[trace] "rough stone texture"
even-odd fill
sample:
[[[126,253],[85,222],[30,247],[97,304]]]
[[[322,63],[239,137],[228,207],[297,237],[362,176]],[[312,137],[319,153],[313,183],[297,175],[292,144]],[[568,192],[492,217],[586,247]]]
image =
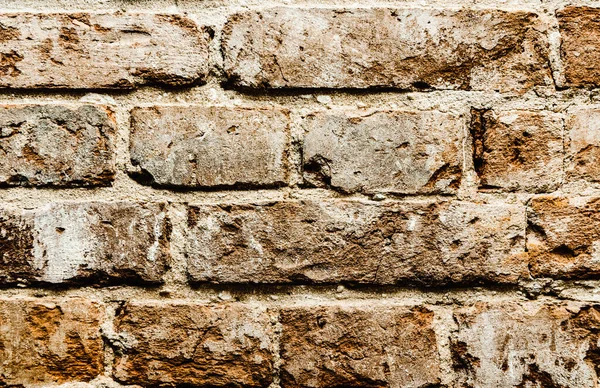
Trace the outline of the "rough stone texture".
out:
[[[104,366],[103,342],[100,333],[100,323],[104,316],[101,306],[94,302],[74,298],[53,302],[49,301],[16,299],[10,300],[0,300],[0,386],[30,386],[37,385],[46,386],[68,382],[90,381],[103,372]]]
[[[0,107],[0,186],[105,186],[112,182],[115,172],[114,140],[116,124],[112,112],[105,108],[88,105],[76,107],[49,105],[17,106],[5,105]]]
[[[600,198],[594,197],[555,197],[545,196],[532,199],[528,207],[528,219],[527,246],[530,257],[531,275],[538,277],[573,278],[587,278],[600,276]]]
[[[308,115],[305,126],[307,133],[304,139],[303,153],[304,179],[314,186],[328,186],[344,192],[440,193],[454,193],[461,183],[463,158],[464,119],[456,115],[437,112],[386,111],[361,114],[355,111],[329,111]]]
[[[458,374],[457,387],[479,387],[483,388],[524,387],[596,387],[600,356],[598,345],[600,329],[600,309],[596,306],[584,306],[544,305],[537,303],[518,303],[506,302],[501,304],[488,304],[482,303],[460,309],[455,314],[458,330],[452,341],[451,347],[455,370]]]
[[[208,72],[208,43],[210,39],[209,31],[201,28],[188,18],[178,15],[163,15],[123,13],[105,14],[71,13],[56,13],[46,14],[23,13],[7,14],[0,14],[0,87],[19,88],[131,88],[139,84],[150,83],[181,85],[204,81]]]
[[[565,86],[595,86],[600,85],[600,8],[570,6],[558,11],[557,14],[561,39],[561,56],[564,68]]]
[[[158,283],[169,266],[169,250],[170,224],[163,204],[140,204],[121,202],[91,202],[87,203],[52,203],[35,210],[16,211],[5,208],[0,211],[0,284],[25,283],[91,283],[100,284],[108,282],[129,283],[145,282]]]
[[[573,181],[582,180],[590,182],[600,182],[600,110],[596,107],[575,109],[568,117],[566,122],[565,145],[566,156],[565,171],[565,177],[567,181]]]
[[[232,304],[217,306],[209,306],[193,304],[154,304],[148,305],[129,303],[120,312],[116,319],[115,330],[128,341],[117,355],[115,362],[114,376],[120,382],[145,386],[222,386],[267,387],[273,380],[273,329],[270,316],[264,308]]]
[[[130,148],[132,163],[139,166],[143,172],[142,178],[160,186],[205,187],[268,187],[285,185],[287,178],[287,150],[289,139],[289,121],[287,111],[273,108],[256,109],[217,107],[170,107],[137,108],[132,113],[132,130]]]
[[[471,134],[473,141],[473,157],[475,169],[480,179],[480,188],[506,191],[549,192],[556,190],[561,184],[563,164],[563,129],[562,116],[556,113],[515,110],[502,111],[486,110],[472,110]]]
[[[256,205],[191,206],[188,212],[188,229],[184,251],[187,258],[189,274],[193,282],[320,283],[350,282],[385,284],[423,284],[439,286],[448,283],[479,283],[484,282],[511,283],[527,272],[527,262],[523,260],[525,225],[525,209],[511,205],[489,205],[458,202],[416,202],[376,204],[347,201],[290,201]]]
[[[424,308],[384,307],[311,306],[285,309],[281,313],[282,335],[281,339],[282,375],[281,387],[324,387],[396,387],[410,388],[433,386],[440,383],[440,368],[436,336],[432,326],[434,313]]]
[[[548,46],[544,27],[536,14],[524,11],[403,9],[399,8],[292,8],[278,7],[259,11],[246,11],[231,16],[224,29],[223,47],[226,75],[233,84],[241,87],[304,88],[366,88],[370,87],[423,88],[478,90],[522,91],[536,85],[551,85],[552,81],[548,63]]]

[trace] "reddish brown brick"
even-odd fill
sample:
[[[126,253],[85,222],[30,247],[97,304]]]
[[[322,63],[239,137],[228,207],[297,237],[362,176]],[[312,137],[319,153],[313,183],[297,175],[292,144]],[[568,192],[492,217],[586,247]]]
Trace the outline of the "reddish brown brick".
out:
[[[600,85],[600,18],[600,8],[570,6],[558,11],[557,14],[561,39],[561,55],[564,68],[564,75],[567,86],[596,86]]]
[[[562,179],[563,161],[563,123],[562,116],[556,113],[519,110],[472,110],[472,118],[471,131],[473,142],[474,162],[476,171],[480,180],[480,188],[501,191],[551,192],[558,188]]]
[[[0,177],[0,186],[102,186],[111,185],[115,172],[114,138],[116,124],[112,112],[106,108],[89,105],[79,106],[47,105],[5,105],[0,107]]]
[[[205,188],[228,187],[270,187],[286,185],[287,179],[287,151],[289,139],[289,120],[287,111],[273,108],[261,108],[195,107],[169,107],[136,108],[132,113],[132,128],[130,150],[132,163],[140,168],[143,173],[141,178],[158,186],[171,186]]]
[[[152,83],[174,85],[191,84],[204,81],[208,72],[208,46],[210,35],[208,30],[198,26],[189,18],[178,15],[159,15],[136,13],[89,14],[84,13],[5,13],[0,15],[0,87],[11,88],[70,88],[87,89],[110,88],[132,88],[139,84]]]
[[[591,278],[600,276],[600,197],[561,197],[545,196],[532,199],[528,207],[528,213],[527,246],[530,257],[531,275],[537,277],[574,278]]]
[[[441,372],[436,335],[432,326],[434,315],[432,311],[421,307],[411,308],[385,305],[376,307],[370,306],[351,307],[347,306],[312,306],[284,309],[281,313],[282,334],[281,341],[281,366],[282,387],[309,387],[313,388],[338,387],[415,387],[434,386],[440,383]]]
[[[100,333],[100,326],[104,318],[103,307],[97,303],[75,298],[56,301],[22,299],[0,299],[0,386],[45,386],[70,382],[90,381],[102,373],[104,368],[104,345]]]
[[[273,380],[273,366],[274,350],[271,317],[264,308],[232,304],[217,306],[210,306],[191,304],[148,304],[128,303],[116,318],[115,330],[128,341],[117,354],[114,371],[115,378],[122,383],[146,386],[224,386],[267,387]]]
[[[389,87],[404,89],[436,88],[441,89],[522,91],[537,85],[553,85],[548,62],[548,48],[545,25],[536,14],[524,11],[427,9],[421,8],[306,8],[279,7],[262,10],[251,10],[232,15],[224,28],[222,50],[224,54],[224,69],[229,81],[238,87],[259,88],[352,88]]]

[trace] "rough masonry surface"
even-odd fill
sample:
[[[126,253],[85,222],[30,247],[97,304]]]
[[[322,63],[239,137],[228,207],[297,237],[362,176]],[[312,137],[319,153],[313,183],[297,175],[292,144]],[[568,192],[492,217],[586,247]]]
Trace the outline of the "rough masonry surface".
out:
[[[251,205],[223,205],[191,206],[188,211],[188,230],[185,248],[190,278],[196,282],[253,283],[330,283],[343,281],[353,283],[390,284],[405,283],[437,285],[452,283],[480,283],[492,280],[499,283],[514,283],[527,273],[527,263],[524,259],[525,237],[524,209],[508,205],[496,206],[454,202],[414,202],[387,204],[365,203],[349,201],[293,201]]]
[[[304,139],[303,158],[304,177],[307,183],[317,186],[328,186],[347,193],[357,192],[426,193],[454,193],[461,183],[465,132],[463,120],[455,115],[433,112],[373,112],[362,114],[341,111],[333,113],[329,112],[310,114],[306,120],[307,133]]]
[[[208,52],[209,32],[184,16],[178,15],[157,15],[137,13],[92,14],[86,13],[63,13],[49,14],[20,13],[16,14],[0,14],[0,88],[67,88],[74,89],[131,88],[144,83],[154,83],[170,85],[183,85],[204,81],[208,71]]]
[[[7,209],[0,209],[0,284],[29,283],[45,283],[58,284],[74,282],[140,282],[159,283],[169,266],[169,252],[170,224],[163,204],[154,204],[89,202],[79,203],[50,204],[35,210],[18,211]]]
[[[132,128],[130,148],[132,163],[138,165],[150,182],[162,186],[201,187],[232,187],[236,186],[271,187],[285,185],[287,178],[287,150],[289,146],[289,119],[286,111],[270,108],[254,109],[216,107],[155,107],[143,109],[136,109],[132,114]]]
[[[594,1],[546,0],[467,1],[269,0],[0,0],[0,387],[39,388],[595,388],[600,379],[600,8]]]
[[[279,7],[258,11],[247,11],[232,15],[224,28],[224,69],[231,83],[242,87],[297,88],[359,88],[388,87],[404,89],[436,88],[441,89],[520,91],[534,86],[552,83],[548,63],[548,43],[543,31],[547,28],[536,14],[528,12],[510,12],[495,10],[442,10],[391,8],[293,8]]]
[[[115,378],[127,384],[176,385],[181,384],[196,385],[266,387],[272,382],[274,345],[272,341],[274,329],[268,312],[261,308],[251,308],[240,306],[213,307],[194,304],[176,305],[155,305],[127,304],[116,318],[115,330],[128,340],[121,353],[115,360]]]
[[[111,185],[115,174],[115,157],[114,148],[116,123],[112,112],[106,108],[89,105],[75,107],[52,105],[37,105],[17,106],[0,106],[0,152],[4,155],[0,161],[0,185],[9,186],[101,186]]]
[[[81,299],[73,299],[61,301],[38,301],[30,299],[1,299],[0,304],[0,355],[2,359],[0,366],[0,384],[8,386],[27,386],[69,382],[74,381],[90,381],[100,374],[103,368],[103,343],[99,326],[105,316],[101,305]]]

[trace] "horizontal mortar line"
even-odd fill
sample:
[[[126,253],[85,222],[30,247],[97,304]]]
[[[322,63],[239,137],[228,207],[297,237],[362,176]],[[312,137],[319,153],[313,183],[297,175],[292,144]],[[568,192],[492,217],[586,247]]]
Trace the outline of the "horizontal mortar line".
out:
[[[570,93],[559,92],[556,96],[544,97],[522,96],[515,99],[514,96],[494,94],[457,91],[396,93],[392,92],[359,94],[339,92],[331,93],[333,99],[331,103],[324,104],[316,101],[316,95],[324,95],[328,93],[310,93],[311,99],[301,98],[304,94],[287,96],[265,95],[258,97],[219,89],[221,100],[207,101],[206,90],[196,90],[182,91],[187,95],[183,98],[176,94],[168,94],[169,100],[160,100],[161,90],[153,89],[145,89],[133,92],[129,95],[117,95],[110,93],[85,93],[74,95],[59,92],[50,94],[0,94],[0,104],[11,105],[61,105],[103,105],[108,106],[120,112],[126,113],[137,107],[165,106],[194,107],[207,107],[218,106],[234,108],[253,108],[272,107],[288,109],[293,113],[299,113],[303,110],[344,109],[355,109],[359,111],[384,110],[445,111],[458,109],[467,114],[469,106],[488,106],[492,108],[501,108],[535,110],[545,110],[561,112],[574,107],[591,107],[598,106],[600,102],[590,102],[589,91],[579,90],[574,97]],[[91,94],[99,96],[96,100],[91,97],[86,101],[81,99]],[[426,105],[436,101],[443,106],[434,107]],[[109,98],[115,101],[103,101],[102,98]],[[462,99],[456,99],[456,95],[462,96]]]
[[[189,12],[199,13],[220,10],[234,12],[249,9],[261,9],[273,7],[314,8],[330,8],[334,7],[355,8],[368,8],[387,7],[410,8],[459,9],[466,7],[477,9],[530,10],[545,11],[553,8],[552,6],[560,7],[561,3],[557,2],[551,3],[542,3],[538,0],[527,0],[508,2],[501,4],[491,1],[457,1],[441,4],[435,0],[417,1],[379,1],[371,2],[367,0],[345,0],[313,1],[301,0],[281,2],[252,0],[248,1],[183,1],[178,2],[172,1],[159,1],[151,2],[149,6],[139,2],[129,6],[124,6],[122,2],[109,1],[103,2],[101,7],[96,3],[84,0],[77,1],[75,0],[72,7],[65,8],[64,4],[48,5],[49,2],[39,1],[20,2],[25,5],[17,8],[13,2],[4,5],[0,2],[0,7],[5,9],[1,12],[112,12],[122,10],[130,12],[136,11],[147,13],[166,13]],[[591,0],[589,4],[595,4]],[[165,6],[169,7],[165,11]]]
[[[331,202],[340,201],[363,203],[371,205],[423,203],[446,202],[460,202],[494,206],[516,206],[525,207],[531,198],[546,197],[564,197],[583,198],[600,196],[600,190],[587,192],[583,195],[558,192],[543,194],[518,194],[512,193],[492,194],[479,194],[471,196],[437,196],[409,195],[397,197],[392,196],[380,201],[373,200],[371,196],[356,194],[348,196],[340,196],[334,192],[326,193],[309,191],[303,192],[294,191],[290,192],[272,190],[244,192],[203,192],[199,191],[180,193],[155,193],[147,195],[139,192],[123,193],[117,193],[110,191],[72,193],[71,191],[57,192],[61,189],[47,189],[43,194],[37,193],[33,195],[26,192],[9,190],[10,194],[4,193],[0,190],[0,202],[4,208],[29,210],[38,208],[51,203],[80,203],[101,202],[114,203],[118,202],[141,203],[166,203],[173,206],[182,205],[198,206],[228,204],[254,204],[258,205],[276,202],[321,201]]]
[[[560,196],[565,194],[559,192],[546,194],[510,193],[497,193],[491,194],[481,193],[472,197],[466,197],[455,195],[427,195],[415,194],[397,195],[385,193],[385,200],[372,200],[373,196],[358,193],[346,195],[330,190],[285,188],[279,189],[257,190],[210,191],[192,190],[179,191],[159,190],[146,187],[132,185],[125,192],[123,186],[116,189],[108,188],[83,189],[37,188],[33,189],[17,188],[0,189],[0,201],[7,205],[41,206],[50,202],[165,202],[175,204],[188,204],[192,205],[264,203],[276,201],[300,201],[305,200],[348,201],[365,202],[373,204],[424,202],[446,202],[450,201],[473,202],[485,201],[485,203],[500,204],[504,198],[512,201],[502,203],[509,205],[523,205],[530,197],[552,195]]]
[[[308,304],[322,302],[338,303],[372,301],[380,301],[384,303],[423,303],[435,305],[448,305],[490,300],[505,301],[517,300],[522,301],[535,300],[549,302],[578,301],[600,301],[600,280],[591,280],[582,285],[580,281],[560,282],[560,289],[577,292],[582,297],[576,297],[565,295],[559,296],[553,295],[552,286],[546,292],[542,292],[534,299],[527,298],[524,291],[528,288],[523,285],[502,286],[494,285],[472,287],[464,286],[427,288],[390,286],[369,286],[357,287],[337,285],[244,285],[240,284],[189,286],[176,286],[166,285],[160,288],[148,288],[133,286],[50,288],[0,288],[0,298],[33,298],[42,300],[79,297],[105,302],[114,302],[126,300],[172,302],[182,301],[201,304],[212,303],[262,303],[279,304],[304,302]]]
[[[44,98],[56,96],[66,98],[81,98],[92,94],[131,99],[137,98],[144,93],[151,92],[158,94],[168,93],[170,98],[183,97],[190,94],[205,98],[206,96],[200,93],[205,91],[218,90],[221,94],[247,98],[255,102],[257,98],[268,98],[275,101],[279,98],[300,97],[311,94],[328,95],[335,95],[355,97],[378,95],[412,95],[427,96],[444,94],[454,96],[458,95],[475,96],[503,96],[509,98],[522,97],[513,93],[490,92],[486,91],[474,91],[451,89],[412,90],[390,88],[287,88],[275,89],[225,88],[217,82],[218,78],[214,78],[212,82],[203,85],[184,87],[163,87],[156,85],[140,85],[132,89],[62,89],[58,88],[28,89],[0,88],[0,97],[21,98]],[[570,88],[555,92],[559,94],[566,94],[574,89],[584,89],[582,88]],[[147,103],[161,103],[155,100],[156,96],[151,96]],[[537,97],[541,100],[547,100],[549,97]],[[206,99],[201,101],[206,103]]]
[[[402,89],[391,87],[376,87],[354,88],[350,87],[330,88],[325,87],[303,88],[294,87],[278,88],[265,88],[235,87],[223,85],[227,78],[213,75],[203,85],[172,86],[148,83],[137,85],[131,89],[110,88],[0,88],[0,98],[5,97],[15,98],[19,97],[44,98],[57,96],[65,98],[80,98],[90,95],[104,95],[113,97],[134,99],[149,93],[154,93],[148,103],[156,102],[156,96],[168,97],[172,98],[193,95],[206,98],[205,91],[217,92],[227,96],[246,97],[250,99],[267,98],[271,100],[279,98],[299,97],[312,94],[336,95],[354,97],[377,95],[398,95],[429,96],[444,95],[455,96],[459,95],[470,96],[489,96],[502,97],[527,101],[531,99],[545,101],[554,96],[545,95],[541,96],[530,93],[523,94],[512,92],[507,92],[435,88],[422,90]],[[555,90],[554,95],[568,95],[578,91],[592,91],[600,89],[600,87],[568,87]],[[556,89],[552,86],[538,86],[537,89]],[[220,66],[212,61],[208,64],[214,68]],[[201,101],[206,103],[206,99]]]

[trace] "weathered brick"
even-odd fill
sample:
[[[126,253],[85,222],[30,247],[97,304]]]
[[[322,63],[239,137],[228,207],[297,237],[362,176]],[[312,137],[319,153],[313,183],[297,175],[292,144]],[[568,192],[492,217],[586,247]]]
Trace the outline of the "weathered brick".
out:
[[[139,204],[123,202],[89,202],[85,203],[53,203],[34,210],[12,210],[5,208],[0,211],[0,284],[25,283],[102,283],[143,282],[158,283],[168,268],[170,226],[163,204]]]
[[[464,121],[459,115],[435,112],[387,111],[360,113],[349,111],[328,111],[309,115],[305,121],[307,133],[304,139],[303,153],[304,177],[308,183],[318,186],[329,186],[344,192],[440,193],[454,193],[461,182],[463,158]]]
[[[432,326],[434,313],[425,308],[411,308],[386,305],[379,307],[314,306],[285,309],[281,312],[282,335],[281,340],[281,367],[282,387],[324,387],[412,387],[437,386],[440,382],[440,369],[436,335]]]
[[[103,107],[89,105],[79,106],[39,105],[0,105],[0,152],[3,156],[0,160],[0,185],[11,186],[105,186],[112,182],[115,172],[114,141],[116,124],[112,112]]]
[[[184,253],[187,257],[189,276],[193,282],[254,283],[323,283],[346,282],[358,283],[439,285],[447,283],[516,282],[528,269],[524,259],[525,209],[515,205],[490,205],[461,202],[440,202],[420,201],[377,204],[338,200],[340,201],[288,201],[264,204],[190,206],[188,213],[188,228]]]
[[[553,85],[548,64],[548,48],[545,26],[534,13],[522,11],[425,9],[387,8],[298,8],[278,7],[259,11],[245,11],[231,16],[224,29],[222,47],[225,73],[233,84],[241,87],[302,88],[353,88],[386,87],[419,89],[426,88],[476,90],[522,91],[536,85]]]
[[[231,304],[216,306],[189,304],[144,304],[128,303],[116,318],[115,329],[120,335],[128,340],[117,354],[115,361],[114,376],[120,382],[145,386],[222,386],[267,387],[272,382],[274,350],[272,339],[274,334],[270,315],[262,307]]]
[[[47,386],[59,383],[90,381],[102,373],[104,362],[103,342],[100,333],[100,325],[104,317],[101,306],[96,303],[76,298],[57,301],[48,301],[24,299],[0,300],[0,386]]]
[[[271,187],[284,185],[287,179],[287,149],[289,138],[289,121],[287,111],[273,108],[260,108],[196,107],[182,107],[171,106],[167,107],[136,108],[132,113],[132,128],[130,150],[132,163],[139,166],[142,172],[142,178],[160,186],[211,187]]]
[[[545,196],[532,199],[528,207],[527,248],[530,256],[531,274],[538,277],[573,278],[584,278],[597,277],[600,273],[600,254],[598,250],[600,242],[600,197],[557,197]]]
[[[459,309],[454,316],[459,327],[451,341],[451,349],[455,370],[458,376],[457,387],[574,387],[591,388],[597,386],[597,372],[600,368],[599,332],[600,326],[600,307],[572,303],[568,306],[561,304],[521,303],[505,302],[490,304],[482,303]]]
[[[501,111],[489,110],[472,110],[472,120],[471,129],[475,168],[480,180],[480,188],[508,191],[547,192],[556,190],[559,186],[562,178],[563,160],[563,132],[562,117],[557,113],[516,110]]]
[[[581,180],[591,182],[600,182],[600,109],[596,108],[580,108],[573,111],[569,115],[566,122],[565,145],[566,156],[565,171],[565,179],[570,182]]]
[[[209,31],[197,26],[191,19],[178,15],[162,15],[125,13],[103,14],[75,13],[6,13],[0,15],[0,87],[21,88],[131,88],[139,84],[152,83],[175,85],[191,84],[205,80],[208,71],[208,53]]]
[[[600,38],[600,8],[570,6],[558,11],[557,14],[561,39],[561,56],[564,68],[564,74],[566,86],[595,86],[600,85]]]

